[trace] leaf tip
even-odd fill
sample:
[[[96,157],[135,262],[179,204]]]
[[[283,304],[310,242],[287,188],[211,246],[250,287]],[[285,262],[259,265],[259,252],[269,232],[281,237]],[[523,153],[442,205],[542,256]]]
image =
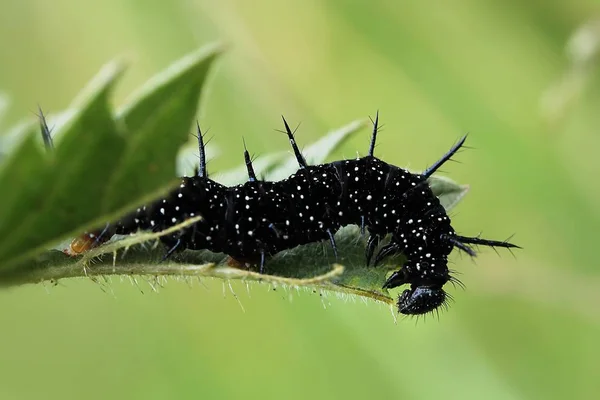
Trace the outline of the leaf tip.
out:
[[[115,59],[102,66],[100,70],[89,82],[84,88],[76,97],[72,103],[72,108],[76,109],[85,108],[85,105],[97,98],[101,94],[105,94],[111,90],[115,82],[123,73],[126,67],[125,59]]]

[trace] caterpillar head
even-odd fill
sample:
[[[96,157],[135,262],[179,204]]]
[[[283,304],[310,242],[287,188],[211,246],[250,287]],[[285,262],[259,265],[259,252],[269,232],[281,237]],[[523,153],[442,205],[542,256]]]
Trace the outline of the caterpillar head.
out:
[[[405,289],[399,297],[397,303],[399,313],[407,315],[416,315],[429,313],[446,304],[448,296],[441,286],[413,286],[409,289]]]
[[[434,311],[439,307],[445,305],[449,296],[442,288],[447,282],[453,280],[446,266],[447,261],[445,257],[435,257],[428,253],[425,256],[417,258],[418,261],[407,261],[404,266],[400,270],[393,273],[385,283],[384,288],[391,288],[406,284],[411,284],[410,288],[404,290],[397,300],[399,314],[414,315],[425,314]]]

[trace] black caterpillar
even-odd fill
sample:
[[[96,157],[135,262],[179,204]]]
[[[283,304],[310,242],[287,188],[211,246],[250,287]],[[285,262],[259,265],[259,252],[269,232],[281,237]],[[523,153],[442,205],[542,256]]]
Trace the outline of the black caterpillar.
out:
[[[102,230],[88,233],[75,240],[71,248],[72,253],[80,253],[108,239],[114,234],[130,234],[142,230],[161,231],[192,217],[201,215],[202,221],[160,239],[168,248],[165,258],[174,252],[185,249],[205,249],[226,254],[238,261],[259,264],[262,274],[267,257],[305,243],[329,240],[337,258],[334,234],[341,227],[351,224],[359,225],[363,233],[367,228],[369,235],[365,252],[367,266],[371,262],[375,250],[383,238],[391,233],[391,240],[380,248],[373,261],[374,266],[387,257],[402,252],[408,258],[403,267],[392,274],[382,287],[389,288],[411,284],[398,298],[398,311],[403,314],[421,314],[429,312],[446,303],[448,296],[442,287],[453,279],[447,266],[447,257],[455,247],[474,257],[471,244],[509,248],[519,247],[511,243],[457,235],[445,210],[430,188],[427,179],[459,150],[465,141],[466,135],[439,160],[420,175],[381,161],[373,155],[378,129],[378,115],[375,120],[368,155],[364,157],[311,166],[307,164],[294,139],[293,133],[283,117],[285,129],[300,168],[295,174],[279,182],[262,181],[256,178],[249,154],[245,147],[244,156],[249,178],[246,183],[231,187],[226,187],[208,178],[202,134],[198,125],[199,165],[196,177],[182,177],[179,187],[164,198],[142,207]]]

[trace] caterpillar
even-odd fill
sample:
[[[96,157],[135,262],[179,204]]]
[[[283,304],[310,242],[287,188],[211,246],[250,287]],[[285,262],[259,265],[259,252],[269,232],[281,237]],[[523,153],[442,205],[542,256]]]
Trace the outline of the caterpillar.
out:
[[[73,241],[69,250],[70,254],[79,254],[107,240],[115,234],[131,234],[141,230],[161,231],[196,216],[201,216],[203,220],[160,239],[168,247],[164,259],[177,251],[206,249],[227,254],[236,261],[258,265],[262,274],[268,257],[284,250],[312,242],[329,241],[337,258],[337,248],[334,235],[341,227],[352,224],[360,226],[361,232],[368,232],[365,253],[366,265],[376,265],[392,255],[403,253],[407,262],[389,277],[382,287],[389,289],[409,284],[397,299],[398,313],[413,315],[428,313],[448,304],[449,295],[443,288],[446,283],[456,281],[447,267],[449,254],[456,248],[474,257],[473,245],[509,248],[520,247],[512,243],[458,235],[452,227],[450,218],[426,181],[464,145],[467,136],[462,137],[446,154],[419,175],[375,158],[374,151],[378,132],[379,114],[376,113],[367,156],[319,165],[308,165],[296,142],[288,122],[282,117],[285,131],[299,166],[298,171],[286,179],[276,182],[261,180],[256,177],[249,153],[244,142],[244,158],[249,180],[242,184],[228,188],[208,178],[203,135],[198,124],[199,167],[195,176],[181,178],[180,184],[165,197],[143,206],[99,230],[85,233]],[[389,236],[389,242],[379,246]]]

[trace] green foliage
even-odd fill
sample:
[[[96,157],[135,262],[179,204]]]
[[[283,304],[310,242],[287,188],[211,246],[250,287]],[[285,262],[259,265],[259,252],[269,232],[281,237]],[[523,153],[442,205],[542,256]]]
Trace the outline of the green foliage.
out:
[[[69,123],[64,125],[54,152],[46,153],[40,148],[37,129],[28,129],[22,141],[0,167],[0,186],[6,195],[0,196],[0,270],[9,269],[65,238],[107,221],[164,191],[173,182],[175,174],[175,156],[179,148],[186,140],[199,103],[200,94],[210,66],[220,51],[219,46],[211,46],[190,55],[148,82],[137,97],[129,103],[114,117],[109,105],[111,91],[123,68],[117,63],[108,64],[84,90],[73,107],[76,111]]]

